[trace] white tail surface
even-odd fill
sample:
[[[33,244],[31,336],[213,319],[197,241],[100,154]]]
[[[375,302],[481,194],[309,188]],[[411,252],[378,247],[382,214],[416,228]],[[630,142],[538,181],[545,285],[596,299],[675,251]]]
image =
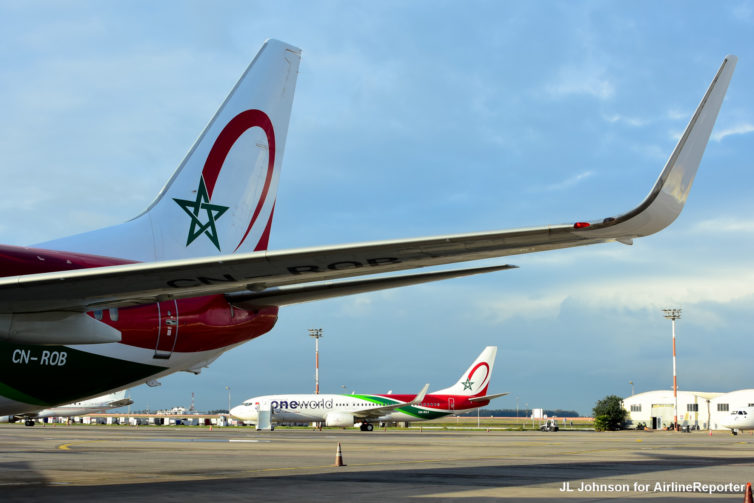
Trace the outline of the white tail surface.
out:
[[[46,248],[89,253],[144,261],[198,257],[263,250],[267,247],[301,53],[299,49],[276,40],[267,40],[170,179],[147,210],[134,219],[123,224],[38,245]]]
[[[433,392],[432,394],[440,394],[470,396],[483,396],[487,391],[493,368],[497,350],[497,346],[487,346],[465,372],[461,375],[457,382],[451,387],[441,390]]]

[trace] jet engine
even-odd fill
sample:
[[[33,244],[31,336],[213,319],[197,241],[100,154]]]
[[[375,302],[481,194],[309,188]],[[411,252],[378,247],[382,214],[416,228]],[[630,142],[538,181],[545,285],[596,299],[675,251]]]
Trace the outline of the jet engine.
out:
[[[352,427],[355,423],[353,414],[342,412],[332,412],[327,414],[325,422],[326,426],[345,427]]]

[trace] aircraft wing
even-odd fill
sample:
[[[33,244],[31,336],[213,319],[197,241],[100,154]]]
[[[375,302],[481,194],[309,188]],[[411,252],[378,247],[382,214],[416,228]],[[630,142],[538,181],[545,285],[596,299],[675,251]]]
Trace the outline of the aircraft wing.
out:
[[[304,285],[292,285],[269,289],[259,292],[240,292],[227,295],[228,300],[234,304],[242,307],[249,308],[268,306],[279,306],[368,292],[397,287],[414,285],[428,282],[516,268],[518,266],[506,265],[438,271],[433,272],[381,277],[358,280],[316,283]]]
[[[364,410],[355,411],[353,414],[355,418],[366,419],[377,419],[391,412],[396,409],[421,403],[424,399],[428,390],[429,384],[428,382],[412,401],[392,404],[379,407],[363,409]]]
[[[634,238],[650,235],[663,229],[677,218],[686,200],[737,61],[735,56],[727,56],[659,177],[646,198],[635,208],[623,214],[574,223],[530,228],[318,247],[312,248],[258,252],[227,256],[129,264],[0,278],[0,319],[3,313],[35,313],[47,311],[87,311],[100,308],[137,305],[172,299],[224,293],[245,292],[250,302],[275,303],[275,296],[283,305],[285,297],[278,288],[287,287],[296,289],[295,302],[328,297],[323,293],[331,287],[320,282],[433,266],[615,241],[630,244]],[[341,287],[341,295],[386,287],[384,281]],[[320,283],[320,287],[302,288],[311,283]]]

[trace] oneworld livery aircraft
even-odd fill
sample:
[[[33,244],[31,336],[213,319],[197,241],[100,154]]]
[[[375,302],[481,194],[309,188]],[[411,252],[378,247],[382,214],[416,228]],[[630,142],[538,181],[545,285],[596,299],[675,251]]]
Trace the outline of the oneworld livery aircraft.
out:
[[[351,394],[294,394],[261,396],[249,399],[230,411],[231,415],[247,423],[259,424],[260,411],[269,411],[271,422],[323,422],[326,426],[349,427],[359,423],[361,431],[372,431],[374,423],[389,422],[411,422],[428,420],[465,412],[488,405],[491,400],[509,394],[505,393],[486,395],[497,350],[496,346],[487,346],[453,386],[427,395],[428,384],[416,395],[385,394],[373,395]]]
[[[654,186],[640,205],[626,213],[573,223],[530,228],[270,251],[268,247],[301,50],[271,39],[261,49],[157,197],[145,211],[126,223],[27,247],[0,245],[0,414],[22,415],[141,384],[178,371],[199,372],[226,350],[270,331],[276,323],[279,306],[512,268],[502,265],[423,272],[394,273],[424,267],[615,241],[627,243],[665,228],[678,216],[686,200],[737,61],[733,56],[726,57]]]

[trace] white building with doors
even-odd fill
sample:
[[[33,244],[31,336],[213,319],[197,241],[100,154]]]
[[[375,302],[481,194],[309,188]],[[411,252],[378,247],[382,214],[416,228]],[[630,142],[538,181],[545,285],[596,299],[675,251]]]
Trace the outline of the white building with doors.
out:
[[[678,421],[681,426],[687,426],[693,429],[726,429],[721,426],[723,419],[733,411],[742,409],[750,406],[754,407],[754,389],[744,389],[726,393],[718,392],[678,391]],[[636,427],[641,423],[651,429],[662,429],[672,426],[675,412],[673,390],[657,390],[637,394],[623,400],[623,406],[628,412],[628,427]]]

